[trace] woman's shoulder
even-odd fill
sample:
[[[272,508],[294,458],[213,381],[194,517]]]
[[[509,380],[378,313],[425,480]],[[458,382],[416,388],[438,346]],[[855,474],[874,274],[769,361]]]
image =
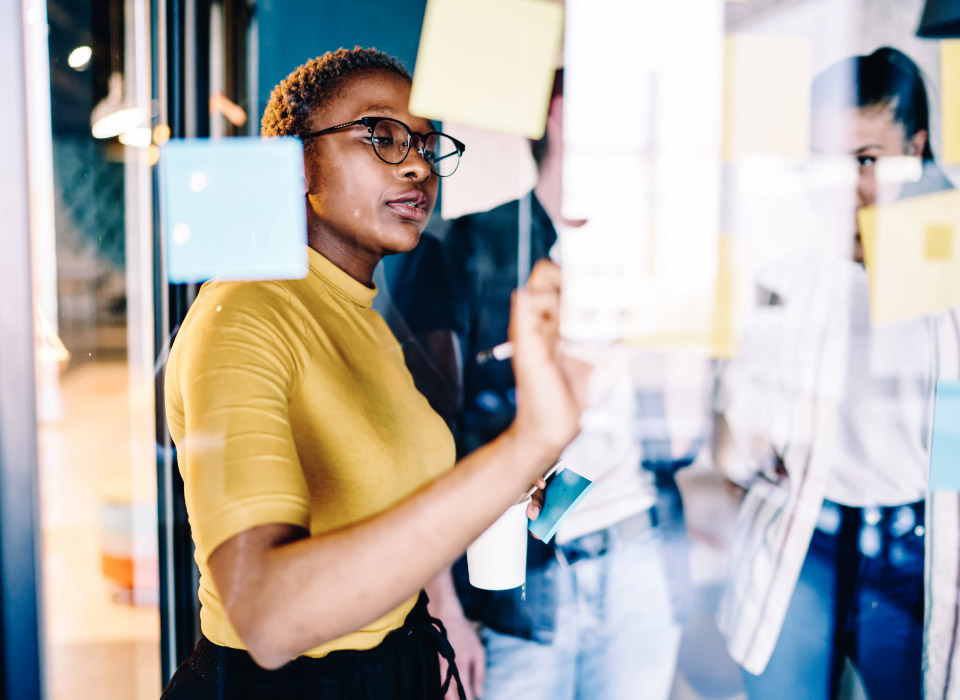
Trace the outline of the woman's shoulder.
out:
[[[221,315],[225,312],[229,314],[244,311],[250,312],[271,309],[283,309],[291,305],[291,293],[280,281],[270,280],[212,280],[203,284],[191,306],[190,311]]]
[[[184,321],[183,331],[190,326],[201,327],[206,330],[227,330],[254,335],[296,334],[303,335],[303,308],[288,280],[212,280],[202,286]]]

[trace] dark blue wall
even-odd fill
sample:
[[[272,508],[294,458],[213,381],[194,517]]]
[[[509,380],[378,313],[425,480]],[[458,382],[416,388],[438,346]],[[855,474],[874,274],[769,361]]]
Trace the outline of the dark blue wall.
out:
[[[261,0],[257,6],[259,25],[259,68],[258,123],[272,88],[295,68],[309,59],[340,47],[351,48],[357,45],[376,48],[399,58],[409,70],[413,73],[426,0],[287,0]]]

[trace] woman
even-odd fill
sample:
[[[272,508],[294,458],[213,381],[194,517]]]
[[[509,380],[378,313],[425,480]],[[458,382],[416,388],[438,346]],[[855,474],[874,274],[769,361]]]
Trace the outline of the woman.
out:
[[[166,371],[167,415],[178,453],[199,568],[202,640],[171,681],[164,698],[249,697],[439,698],[457,672],[441,626],[428,616],[421,589],[548,469],[577,429],[578,411],[554,355],[558,302],[557,269],[542,265],[515,301],[512,331],[521,404],[516,421],[503,437],[454,466],[454,445],[446,426],[414,388],[398,344],[372,307],[374,268],[383,256],[415,247],[436,201],[439,175],[453,171],[463,147],[408,111],[411,77],[396,60],[374,50],[331,52],[298,68],[274,89],[261,124],[263,136],[292,135],[304,139],[310,272],[302,281],[206,283],[182,325]],[[438,651],[448,659],[449,670],[441,687]]]
[[[867,270],[852,206],[850,236],[844,240],[851,259],[789,259],[759,281],[771,296],[747,330],[738,358],[727,366],[718,383],[718,408],[721,413],[718,467],[747,489],[739,514],[732,570],[718,618],[732,656],[744,668],[744,685],[750,700],[775,697],[826,700],[838,697],[845,665],[854,666],[870,700],[905,700],[926,697],[948,697],[949,672],[943,673],[942,647],[954,647],[924,626],[924,558],[933,539],[926,534],[931,393],[936,378],[935,357],[952,366],[938,342],[955,336],[934,331],[947,318],[919,318],[879,327],[870,324]],[[852,199],[857,209],[885,203],[878,195],[877,160],[913,157],[922,165],[922,177],[903,186],[897,197],[907,198],[952,187],[937,167],[930,147],[927,94],[918,67],[901,51],[884,47],[867,56],[852,57],[830,67],[813,82],[812,150],[856,160],[859,173]],[[930,557],[932,576],[939,581],[956,566],[955,550]],[[955,540],[956,519],[938,524],[937,539]],[[766,446],[759,465],[753,455],[757,444]],[[945,579],[955,601],[954,577]]]

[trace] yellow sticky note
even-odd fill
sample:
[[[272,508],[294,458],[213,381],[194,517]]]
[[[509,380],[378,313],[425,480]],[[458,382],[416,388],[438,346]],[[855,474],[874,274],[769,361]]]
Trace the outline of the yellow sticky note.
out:
[[[922,316],[960,304],[960,257],[954,254],[960,247],[960,191],[952,190],[909,199],[886,205],[862,208],[859,213],[859,223],[869,284],[871,321],[875,326]]]
[[[673,318],[684,318],[684,328],[661,333],[643,334],[629,334],[624,339],[626,343],[640,347],[663,351],[689,351],[705,356],[729,359],[735,356],[737,348],[738,326],[736,272],[736,238],[726,235],[720,235],[717,244],[717,274],[712,294],[700,300],[693,307],[699,307],[699,313],[688,305],[684,312],[677,308],[677,312],[684,314]],[[668,306],[674,301],[666,292],[661,298],[661,303]]]
[[[727,35],[725,43],[724,72],[723,157],[727,163],[750,154],[778,154],[792,161],[806,161],[809,152],[810,78],[810,50],[808,40],[798,37],[739,35]]]
[[[960,39],[941,41],[941,72],[942,110],[943,161],[948,164],[960,166]]]
[[[429,0],[426,9],[411,93],[410,111],[418,116],[522,135],[535,140],[543,136],[554,74],[560,54],[564,15],[562,5],[544,0]]]
[[[925,259],[932,260],[949,261],[952,256],[952,245],[955,234],[952,226],[946,223],[939,222],[930,224],[926,227],[925,234]]]

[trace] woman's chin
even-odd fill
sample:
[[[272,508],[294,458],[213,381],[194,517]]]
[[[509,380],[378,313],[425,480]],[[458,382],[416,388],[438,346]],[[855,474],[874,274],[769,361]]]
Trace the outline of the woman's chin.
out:
[[[409,252],[415,248],[419,242],[422,232],[419,228],[405,226],[404,230],[390,236],[383,243],[384,254],[389,255]]]

